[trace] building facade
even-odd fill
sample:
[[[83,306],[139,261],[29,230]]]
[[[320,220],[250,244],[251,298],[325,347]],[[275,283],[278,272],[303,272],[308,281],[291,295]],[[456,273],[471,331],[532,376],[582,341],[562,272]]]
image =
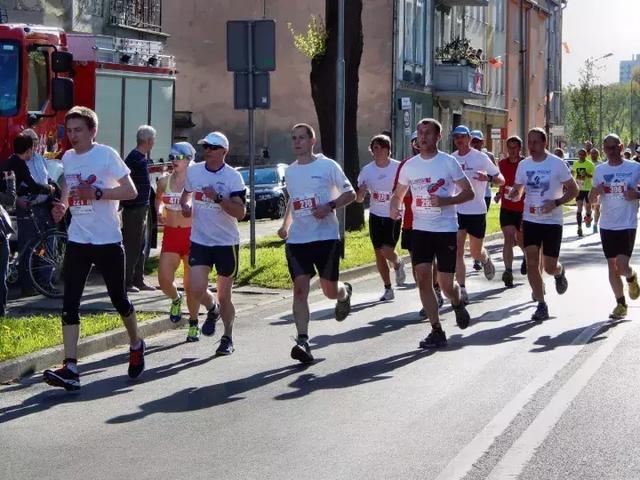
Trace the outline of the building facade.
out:
[[[620,83],[630,83],[632,79],[633,72],[640,67],[640,54],[636,54],[638,55],[633,55],[631,60],[620,61],[620,65],[619,78]]]

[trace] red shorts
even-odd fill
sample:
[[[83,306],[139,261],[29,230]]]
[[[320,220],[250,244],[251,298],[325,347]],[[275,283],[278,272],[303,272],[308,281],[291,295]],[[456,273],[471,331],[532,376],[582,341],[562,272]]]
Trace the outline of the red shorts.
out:
[[[191,227],[173,227],[165,226],[164,229],[161,253],[173,253],[177,254],[181,257],[188,256],[190,251],[190,239]]]

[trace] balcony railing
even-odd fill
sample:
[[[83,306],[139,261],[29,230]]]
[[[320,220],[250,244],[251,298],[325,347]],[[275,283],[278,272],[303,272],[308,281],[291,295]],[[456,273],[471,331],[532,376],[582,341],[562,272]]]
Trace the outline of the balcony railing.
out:
[[[460,64],[449,64],[443,63],[435,65],[433,76],[433,88],[437,96],[447,98],[470,99],[481,99],[485,97],[484,86],[484,76],[483,69]]]
[[[162,4],[162,0],[111,0],[110,21],[112,25],[131,27],[156,32],[161,32],[161,28],[162,16],[161,17]]]
[[[480,6],[484,7],[489,6],[489,0],[439,0],[441,4],[449,7],[458,6]]]

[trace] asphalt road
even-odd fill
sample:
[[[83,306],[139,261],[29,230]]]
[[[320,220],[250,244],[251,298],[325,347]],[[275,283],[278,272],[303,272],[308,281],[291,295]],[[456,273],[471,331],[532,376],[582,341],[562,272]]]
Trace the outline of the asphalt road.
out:
[[[148,339],[147,371],[137,383],[126,379],[126,350],[122,348],[88,358],[81,363],[83,391],[73,396],[42,384],[38,375],[14,385],[0,387],[0,438],[3,479],[174,478],[285,479],[459,479],[606,479],[640,478],[640,405],[636,397],[640,382],[636,364],[640,339],[638,301],[630,306],[629,321],[611,323],[606,319],[613,305],[598,237],[574,238],[575,226],[568,226],[562,252],[567,268],[570,289],[562,298],[555,293],[552,278],[546,280],[551,319],[542,323],[529,320],[534,308],[526,281],[517,275],[517,288],[506,291],[500,282],[501,264],[492,283],[473,272],[467,282],[474,322],[466,331],[456,328],[450,306],[443,309],[444,328],[449,338],[449,347],[436,352],[417,350],[417,343],[429,330],[418,318],[419,301],[412,285],[396,290],[396,301],[379,304],[380,281],[372,275],[354,283],[353,312],[343,324],[333,320],[333,304],[315,294],[312,300],[312,347],[318,362],[305,368],[288,358],[294,332],[287,299],[238,318],[235,334],[236,351],[231,357],[211,358],[220,334],[193,344],[184,344],[184,331],[174,331]]]

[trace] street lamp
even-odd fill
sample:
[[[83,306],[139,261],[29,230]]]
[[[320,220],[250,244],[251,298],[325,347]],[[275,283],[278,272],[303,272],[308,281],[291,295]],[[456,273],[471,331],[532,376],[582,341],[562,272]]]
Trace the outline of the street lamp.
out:
[[[603,86],[600,82],[599,89],[599,141],[596,143],[598,144],[602,141],[603,137]],[[613,56],[613,53],[608,53],[593,60],[593,63]]]

